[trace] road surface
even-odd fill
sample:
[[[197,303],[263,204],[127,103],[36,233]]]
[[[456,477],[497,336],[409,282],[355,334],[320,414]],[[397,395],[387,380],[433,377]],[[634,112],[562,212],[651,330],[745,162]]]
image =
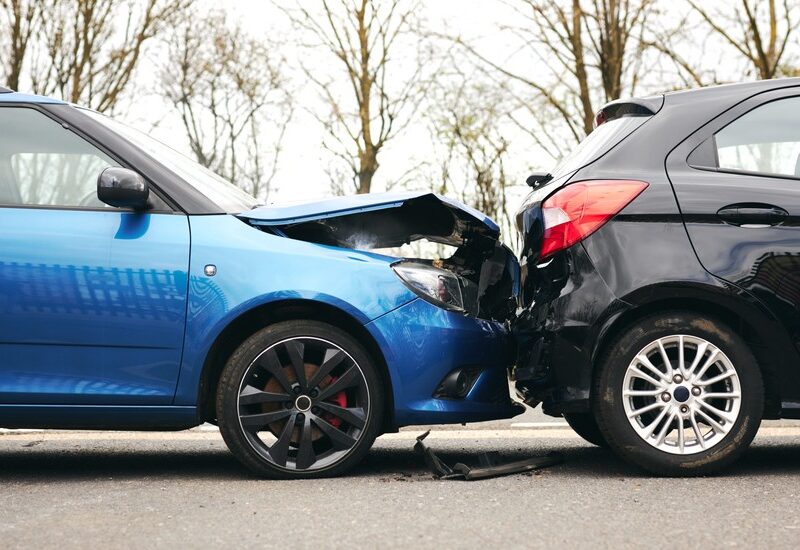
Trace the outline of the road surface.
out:
[[[790,422],[766,423],[747,456],[723,476],[697,479],[662,479],[650,477],[623,464],[607,451],[585,444],[559,422],[532,412],[512,421],[435,429],[428,442],[448,462],[476,463],[481,451],[497,450],[509,461],[558,450],[566,455],[566,463],[536,473],[474,482],[434,480],[411,448],[420,429],[409,429],[379,439],[364,464],[348,477],[328,480],[281,482],[252,479],[228,453],[218,433],[209,427],[176,433],[72,432],[8,432],[0,434],[0,539],[4,548],[221,548],[434,547],[485,548],[489,545],[507,548],[610,547],[751,547],[796,548],[800,543],[800,425]]]

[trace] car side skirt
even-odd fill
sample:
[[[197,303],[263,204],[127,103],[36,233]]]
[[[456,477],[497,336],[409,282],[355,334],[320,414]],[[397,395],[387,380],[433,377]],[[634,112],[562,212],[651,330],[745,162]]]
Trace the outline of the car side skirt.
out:
[[[190,428],[200,424],[197,408],[193,406],[116,406],[94,405],[0,405],[0,427],[12,429],[18,428],[33,429],[40,428],[44,429],[153,430],[181,430]]]

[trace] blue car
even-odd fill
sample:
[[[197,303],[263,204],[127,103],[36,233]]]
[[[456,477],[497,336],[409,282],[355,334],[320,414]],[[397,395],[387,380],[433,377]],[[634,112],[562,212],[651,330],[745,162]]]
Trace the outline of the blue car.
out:
[[[429,193],[354,196],[280,208],[259,206],[252,197],[149,136],[92,111],[47,98],[0,90],[0,427],[156,430],[181,430],[206,422],[217,423],[229,448],[241,462],[259,475],[280,478],[329,476],[342,473],[362,459],[377,436],[409,424],[458,423],[511,417],[521,411],[509,396],[507,370],[514,358],[505,326],[515,310],[520,268],[512,253],[499,242],[499,228],[491,219],[460,203]],[[421,239],[433,241],[449,252],[441,259],[399,258],[379,251]]]

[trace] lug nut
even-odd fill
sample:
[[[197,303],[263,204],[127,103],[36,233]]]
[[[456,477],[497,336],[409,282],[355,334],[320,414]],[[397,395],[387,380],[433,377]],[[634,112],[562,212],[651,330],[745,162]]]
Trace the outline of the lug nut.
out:
[[[684,405],[683,404],[680,408],[680,412],[683,414],[686,414],[689,410],[688,406]]]
[[[306,416],[302,413],[299,413],[296,418],[296,420],[298,423],[302,423],[304,421],[305,417]]]
[[[318,392],[316,389],[312,389],[314,390],[311,390],[310,395],[312,398],[316,398],[318,396]]]
[[[675,384],[679,384],[683,382],[683,378],[681,375],[677,374],[673,377],[673,381]]]
[[[292,388],[292,389],[295,394],[300,394],[301,392],[301,388],[299,385],[295,384]]]
[[[671,397],[669,393],[667,392],[665,392],[661,394],[661,397],[662,401],[666,402],[670,401]]]
[[[691,392],[693,396],[698,396],[700,395],[702,390],[701,389],[701,388],[696,386],[692,388]]]

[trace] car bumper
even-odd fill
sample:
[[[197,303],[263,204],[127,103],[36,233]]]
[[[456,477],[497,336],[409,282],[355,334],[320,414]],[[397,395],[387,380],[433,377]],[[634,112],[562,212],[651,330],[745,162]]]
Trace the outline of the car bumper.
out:
[[[395,416],[394,425],[463,423],[513,417],[525,409],[511,400],[508,383],[508,371],[513,361],[514,352],[508,331],[500,324],[470,317],[441,309],[421,299],[417,299],[370,322],[366,326],[381,348],[392,383]],[[442,384],[447,376],[458,369],[469,373],[470,387],[463,397],[442,397]]]
[[[589,410],[593,365],[596,358],[596,345],[605,327],[629,306],[617,299],[596,269],[583,246],[579,244],[559,255],[546,265],[533,268],[537,272],[527,274],[538,278],[537,285],[540,291],[514,322],[513,332],[519,349],[514,375],[517,394],[532,407],[541,401],[545,413],[555,416],[568,412],[585,412]]]

